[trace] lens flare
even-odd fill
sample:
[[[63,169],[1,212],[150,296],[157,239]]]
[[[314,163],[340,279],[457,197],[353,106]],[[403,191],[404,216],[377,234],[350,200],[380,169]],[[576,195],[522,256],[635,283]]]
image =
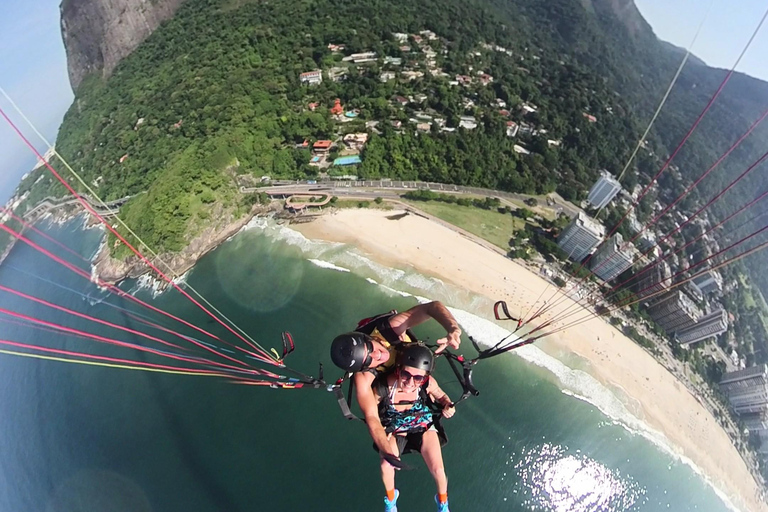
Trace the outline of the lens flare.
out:
[[[524,452],[515,467],[517,471],[526,496],[525,505],[532,507],[541,507],[554,512],[580,512],[595,511],[608,512],[629,510],[645,493],[645,489],[632,479],[580,453],[569,453],[559,445],[545,444],[537,448]]]

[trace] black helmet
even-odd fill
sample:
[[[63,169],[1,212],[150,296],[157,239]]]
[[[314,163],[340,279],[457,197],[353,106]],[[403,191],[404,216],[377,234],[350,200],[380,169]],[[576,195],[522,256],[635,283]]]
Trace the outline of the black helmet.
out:
[[[358,332],[350,332],[337,336],[333,341],[331,347],[331,358],[334,364],[345,371],[354,372],[360,371],[368,368],[371,362],[371,355],[373,351],[373,346],[372,339],[369,335]]]
[[[401,366],[410,367],[423,370],[430,374],[434,367],[434,354],[427,346],[420,342],[411,342],[409,343],[403,343],[398,345],[398,351],[396,361],[397,366]]]

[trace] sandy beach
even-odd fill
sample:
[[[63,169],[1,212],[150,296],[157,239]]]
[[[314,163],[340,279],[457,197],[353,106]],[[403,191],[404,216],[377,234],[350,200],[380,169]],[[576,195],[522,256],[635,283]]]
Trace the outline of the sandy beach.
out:
[[[736,506],[745,511],[768,511],[768,506],[759,499],[759,488],[741,457],[715,419],[679,381],[642,348],[602,319],[594,319],[550,337],[541,347],[556,358],[571,352],[585,359],[593,376],[613,388],[621,388],[635,405],[629,409],[653,429],[664,434],[679,453],[693,461]],[[291,226],[309,238],[347,243],[355,246],[379,263],[404,268],[408,266],[494,300],[506,300],[512,311],[526,311],[536,301],[547,286],[547,282],[526,268],[443,225],[413,214],[394,219],[387,219],[402,212],[362,209],[336,211],[309,223]],[[574,303],[565,298],[557,309],[561,310]],[[551,286],[545,297],[553,294]]]

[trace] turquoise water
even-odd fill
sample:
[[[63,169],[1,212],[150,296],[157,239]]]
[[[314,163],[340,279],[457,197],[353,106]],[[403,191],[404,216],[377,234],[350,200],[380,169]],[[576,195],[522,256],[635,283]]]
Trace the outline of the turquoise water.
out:
[[[202,377],[154,374],[0,356],[0,510],[13,512],[92,510],[129,511],[337,511],[380,510],[382,493],[377,460],[364,426],[343,419],[331,395],[323,390],[274,390],[241,386]],[[444,450],[452,511],[725,511],[728,507],[695,472],[664,449],[594,379],[532,348],[481,363],[474,372],[481,395],[461,404],[455,417],[445,422],[450,441]],[[350,329],[360,318],[393,308],[405,309],[417,303],[416,296],[438,298],[451,305],[466,331],[482,339],[497,339],[499,328],[477,315],[489,316],[489,302],[416,272],[379,267],[348,246],[311,242],[284,228],[260,221],[201,260],[185,280],[265,346],[278,346],[281,331],[290,329],[298,346],[287,362],[302,372],[316,374],[319,361],[326,363],[327,379],[336,377],[327,353],[328,343],[336,333]],[[95,316],[136,328],[138,323],[105,302],[141,311],[123,299],[108,295],[21,244],[0,268],[0,283]],[[142,360],[148,357],[137,352],[0,322],[1,338]],[[397,474],[401,512],[433,509],[433,482],[417,455],[408,458],[419,469]],[[122,285],[155,305],[225,336],[204,314],[172,291],[152,297],[152,291],[131,281]],[[0,306],[112,337],[115,332],[0,293]],[[94,253],[100,240],[99,230],[81,231],[79,221],[63,226],[49,226],[47,231],[88,257]],[[460,391],[445,367],[436,374],[446,390],[455,396]],[[442,334],[438,325],[424,325],[416,334],[434,339]]]

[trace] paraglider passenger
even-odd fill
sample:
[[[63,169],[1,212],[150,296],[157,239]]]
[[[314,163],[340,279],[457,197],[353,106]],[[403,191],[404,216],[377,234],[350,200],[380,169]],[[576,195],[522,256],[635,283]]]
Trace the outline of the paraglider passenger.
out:
[[[375,380],[372,387],[376,395],[378,405],[375,411],[364,411],[367,418],[375,413],[385,433],[391,450],[397,457],[414,451],[420,452],[436,483],[437,491],[435,498],[438,512],[449,512],[447,492],[447,478],[444,468],[441,447],[447,440],[439,418],[451,418],[455,410],[449,397],[440,387],[431,373],[434,367],[434,357],[430,349],[421,343],[403,344],[397,351],[397,361],[394,371],[380,374]],[[381,473],[386,492],[385,511],[396,512],[399,493],[395,487],[395,469],[386,459],[386,454],[382,454]]]

